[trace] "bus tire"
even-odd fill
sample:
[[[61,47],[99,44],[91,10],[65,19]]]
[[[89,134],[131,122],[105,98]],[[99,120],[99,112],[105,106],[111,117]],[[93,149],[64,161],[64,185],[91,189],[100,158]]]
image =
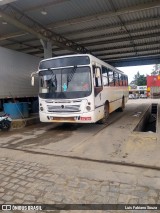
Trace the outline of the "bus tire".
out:
[[[100,120],[97,122],[100,124],[106,124],[109,116],[109,104],[107,103],[105,103],[104,108],[104,117]]]
[[[125,108],[125,100],[123,96],[122,100],[122,104],[118,111],[121,112],[123,112]]]

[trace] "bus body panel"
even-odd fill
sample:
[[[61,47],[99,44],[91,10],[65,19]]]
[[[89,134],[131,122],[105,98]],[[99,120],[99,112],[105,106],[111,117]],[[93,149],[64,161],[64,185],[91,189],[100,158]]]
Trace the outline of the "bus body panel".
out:
[[[102,72],[102,68],[104,67],[111,70],[115,72],[119,75],[125,75],[120,71],[106,63],[100,60],[93,56],[86,54],[78,54],[76,55],[66,56],[67,58],[71,57],[82,56],[88,56],[90,60],[90,64],[87,64],[86,66],[89,66],[91,71],[91,83],[92,91],[90,95],[85,97],[80,98],[66,99],[51,99],[53,98],[45,99],[39,97],[40,117],[40,121],[45,122],[58,122],[81,123],[94,123],[98,121],[103,118],[104,114],[104,107],[107,102],[109,106],[109,114],[122,106],[122,102],[124,97],[124,103],[126,103],[128,99],[128,85],[122,86],[109,86],[111,85],[105,86],[103,85]],[[99,67],[101,71],[102,91],[95,95],[95,74],[93,68],[93,66]],[[65,55],[60,57],[56,57],[53,59],[65,58]],[[50,59],[42,60],[42,62],[48,60],[49,62],[52,58]],[[90,107],[90,110],[87,110],[87,107]],[[81,67],[85,65],[81,65]]]

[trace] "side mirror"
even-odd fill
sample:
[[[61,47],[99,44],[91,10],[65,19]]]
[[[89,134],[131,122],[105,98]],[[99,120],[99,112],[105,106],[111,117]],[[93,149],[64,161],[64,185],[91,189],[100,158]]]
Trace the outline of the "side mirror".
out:
[[[33,75],[31,78],[31,85],[34,86],[35,79]]]
[[[38,71],[36,71],[32,73],[31,76],[31,85],[34,86],[35,79],[34,76],[37,75]]]

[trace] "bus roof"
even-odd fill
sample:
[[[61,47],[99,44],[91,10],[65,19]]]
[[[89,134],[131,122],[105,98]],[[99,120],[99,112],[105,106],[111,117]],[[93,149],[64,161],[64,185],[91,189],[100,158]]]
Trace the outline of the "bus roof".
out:
[[[124,72],[116,68],[105,62],[100,59],[99,59],[96,57],[90,54],[70,54],[72,55],[68,55],[58,56],[54,57],[41,60],[41,62],[54,59],[62,58],[66,58],[80,56],[87,56],[93,61],[96,63],[96,62],[104,66],[106,66],[111,69],[115,71],[124,75],[127,75],[125,74],[124,73]]]

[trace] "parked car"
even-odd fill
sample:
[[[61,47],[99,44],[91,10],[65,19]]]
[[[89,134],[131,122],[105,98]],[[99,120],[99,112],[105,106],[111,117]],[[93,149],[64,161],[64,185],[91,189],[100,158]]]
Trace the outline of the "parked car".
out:
[[[129,99],[138,99],[139,97],[139,95],[137,94],[129,94]]]
[[[137,94],[134,94],[134,98],[137,99],[139,99],[139,94],[135,93]]]
[[[134,99],[134,95],[133,94],[129,94],[129,99]]]
[[[140,98],[147,98],[147,95],[146,94],[142,94],[141,93]]]

